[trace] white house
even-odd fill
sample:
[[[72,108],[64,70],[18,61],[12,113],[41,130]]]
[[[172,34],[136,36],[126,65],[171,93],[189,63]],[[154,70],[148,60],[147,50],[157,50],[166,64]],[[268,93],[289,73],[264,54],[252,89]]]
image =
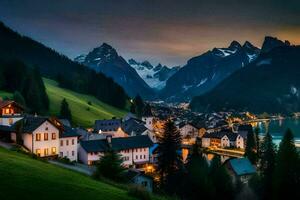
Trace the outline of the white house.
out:
[[[180,124],[178,128],[179,128],[180,133],[183,140],[183,143],[195,143],[196,139],[199,135],[199,131],[198,128],[197,128],[193,125],[189,123],[185,124],[184,122],[184,124]]]
[[[71,161],[77,161],[78,159],[78,139],[79,135],[74,131],[70,127],[64,126],[64,130],[60,135],[60,139],[59,137],[60,142],[59,151],[59,156],[62,157],[66,157]]]
[[[238,148],[245,149],[246,145],[246,143],[245,145],[246,139],[240,134],[238,134],[236,141],[236,147]]]
[[[22,135],[23,145],[25,147],[31,152],[39,157],[56,156],[58,155],[59,147],[59,130],[54,123],[47,118],[42,117],[28,116],[23,119],[23,131]],[[12,140],[16,142],[16,133],[12,133]]]
[[[31,153],[35,154],[40,157],[48,157],[53,156],[66,157],[72,161],[77,161],[77,154],[78,134],[71,129],[63,126],[56,120],[44,117],[34,116],[25,116],[23,120],[22,136],[23,146],[28,149]],[[11,134],[11,138],[14,142],[17,138],[15,131]]]
[[[122,156],[123,160],[123,165],[127,167],[134,165],[134,166],[138,167],[143,165],[149,163],[150,160],[149,149],[153,144],[149,137],[145,135],[137,136],[118,138],[107,137],[106,139],[98,140],[81,141],[78,149],[79,153],[79,160],[83,162],[84,164],[91,165],[98,161],[103,154],[111,149],[118,152]]]
[[[231,147],[230,146],[230,141],[227,135],[224,135],[221,139],[221,148]]]

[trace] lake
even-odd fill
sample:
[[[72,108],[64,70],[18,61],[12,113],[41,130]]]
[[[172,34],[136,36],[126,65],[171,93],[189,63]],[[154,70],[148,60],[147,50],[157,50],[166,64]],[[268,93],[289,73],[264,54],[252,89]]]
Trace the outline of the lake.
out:
[[[273,137],[274,141],[274,143],[279,144],[286,130],[289,128],[291,129],[294,135],[295,139],[295,143],[300,144],[300,118],[285,118],[287,119],[276,120],[272,120],[268,122],[260,122],[256,125],[260,128],[261,135],[263,135],[268,131],[270,132]]]

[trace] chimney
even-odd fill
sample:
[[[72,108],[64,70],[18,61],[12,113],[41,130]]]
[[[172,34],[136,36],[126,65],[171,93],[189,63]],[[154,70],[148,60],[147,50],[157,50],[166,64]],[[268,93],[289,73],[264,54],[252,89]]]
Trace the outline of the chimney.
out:
[[[106,138],[106,140],[110,148],[112,147],[112,135],[107,135]]]

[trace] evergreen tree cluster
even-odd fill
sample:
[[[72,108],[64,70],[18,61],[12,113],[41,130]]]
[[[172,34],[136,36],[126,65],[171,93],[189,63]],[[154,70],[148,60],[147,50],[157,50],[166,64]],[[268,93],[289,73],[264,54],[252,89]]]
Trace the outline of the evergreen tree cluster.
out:
[[[8,62],[0,61],[0,76],[2,77],[0,86],[0,90],[3,90],[14,93],[13,97],[15,101],[27,108],[30,113],[44,113],[48,111],[49,105],[49,101],[43,81],[41,76],[37,67],[32,68],[28,68],[25,64],[19,61],[10,61]]]
[[[109,151],[104,154],[104,156],[102,156],[96,166],[97,167],[95,173],[94,172],[94,177],[97,179],[101,179],[101,177],[104,177],[115,181],[119,181],[123,179],[123,173],[125,169],[122,164],[123,162],[121,155],[114,151],[115,150],[110,149]]]
[[[300,156],[298,151],[295,146],[293,134],[289,128],[285,134],[279,146],[278,151],[272,140],[272,136],[268,133],[266,135],[260,147],[259,168],[259,173],[250,180],[250,186],[256,193],[259,198],[264,200],[271,199],[279,199],[277,200],[285,199],[288,197],[292,197],[299,200],[300,196],[298,189],[300,188]]]
[[[221,165],[221,161],[219,156],[215,156],[210,166],[201,151],[200,146],[196,143],[188,157],[187,163],[183,164],[180,153],[181,147],[181,137],[179,132],[173,122],[169,119],[164,126],[164,134],[159,138],[158,155],[158,170],[160,177],[160,185],[161,189],[170,195],[175,195],[184,199],[219,199],[234,199],[234,187],[230,176],[224,166]]]
[[[77,92],[92,95],[104,102],[119,108],[125,108],[128,98],[128,97],[123,88],[116,83],[110,78],[101,73],[97,73],[93,70],[87,67],[75,62],[53,50],[27,37],[21,35],[5,26],[4,24],[0,22],[0,59],[5,59],[6,61],[18,59],[29,66],[39,66],[40,71],[42,76],[58,81],[60,86]],[[3,86],[1,74],[0,76],[0,88],[2,84]]]
[[[130,108],[130,112],[134,114],[139,118],[143,118],[141,117],[145,114],[148,114],[152,112],[151,109],[151,108],[150,104],[145,103],[141,97],[142,96],[138,95],[132,100]]]
[[[69,107],[69,105],[66,100],[65,98],[64,98],[61,103],[60,114],[59,118],[60,117],[62,119],[69,119],[67,120],[72,121],[72,116],[71,111]]]

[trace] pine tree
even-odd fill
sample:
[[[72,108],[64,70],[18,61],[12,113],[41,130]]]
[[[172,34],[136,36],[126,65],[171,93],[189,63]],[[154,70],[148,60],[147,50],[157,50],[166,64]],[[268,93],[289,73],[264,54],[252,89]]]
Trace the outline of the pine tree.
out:
[[[208,164],[199,147],[197,144],[194,144],[192,150],[188,157],[186,167],[187,174],[185,177],[185,181],[184,188],[185,194],[184,196],[188,199],[193,199],[197,200],[200,196],[205,199],[211,199],[213,198],[213,194],[215,193],[213,185],[209,175],[209,169]]]
[[[181,138],[180,133],[174,124],[171,120],[168,120],[165,124],[163,133],[158,142],[158,171],[160,175],[160,182],[162,187],[166,192],[170,193],[174,193],[177,189],[172,186],[175,186],[176,182],[174,182],[174,178],[176,174],[180,171],[181,171],[183,165],[182,163],[182,159],[178,151],[180,150],[181,146]]]
[[[276,148],[272,140],[272,136],[268,133],[267,133],[261,145],[261,150],[260,169],[261,180],[263,187],[261,191],[263,193],[258,195],[262,196],[262,199],[269,199],[271,194],[272,194],[272,183],[273,175],[275,167],[276,152]]]
[[[259,134],[260,130],[259,127],[256,127],[254,131],[255,133],[256,148],[257,156],[257,161],[259,159],[260,155],[260,145]]]
[[[0,89],[3,89],[6,83],[5,82],[5,78],[3,73],[4,73],[1,65],[0,67]]]
[[[33,76],[38,87],[40,97],[42,101],[43,109],[45,111],[47,111],[49,108],[49,102],[48,95],[47,95],[45,86],[43,81],[38,67],[35,67],[33,71]]]
[[[23,131],[23,124],[24,126],[23,122],[24,124],[23,120],[18,120],[20,121],[17,121],[15,125],[16,137],[16,143],[20,145],[23,145],[23,141],[22,137]]]
[[[212,180],[214,188],[215,188],[215,194],[214,199],[229,199],[227,200],[233,199],[234,195],[234,189],[231,177],[228,173],[225,167],[221,165],[221,161],[220,156],[215,155],[211,163],[211,165],[209,171],[209,175]]]
[[[94,175],[95,178],[100,179],[101,177],[105,177],[112,180],[118,181],[122,180],[122,171],[123,173],[125,169],[122,164],[123,162],[120,154],[111,149],[103,155],[96,166],[96,171]]]
[[[71,111],[67,102],[65,98],[64,98],[61,103],[60,114],[60,116],[59,117],[63,119],[69,119],[67,120],[72,121],[72,116]]]
[[[291,196],[296,199],[300,199],[299,193],[300,183],[300,176],[299,159],[299,155],[295,146],[293,133],[289,128],[285,134],[280,144],[278,152],[276,159],[276,164],[274,176],[273,181],[274,185],[273,192],[274,196],[272,197],[275,199],[286,199],[287,195]]]
[[[253,132],[249,132],[247,136],[247,139],[245,153],[245,157],[247,157],[250,161],[252,164],[256,164],[257,158],[256,145],[255,138]]]
[[[13,95],[13,100],[24,107],[26,107],[25,99],[24,98],[20,92],[19,91],[15,91]]]
[[[137,95],[134,100],[135,109],[135,113],[138,118],[142,118],[143,113],[145,105],[142,98],[141,99],[140,95]]]

